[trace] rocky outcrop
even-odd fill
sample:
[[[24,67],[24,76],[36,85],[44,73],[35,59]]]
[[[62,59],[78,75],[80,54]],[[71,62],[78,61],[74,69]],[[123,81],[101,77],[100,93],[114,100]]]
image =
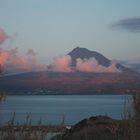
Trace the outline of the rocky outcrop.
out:
[[[94,139],[103,140],[112,140],[115,136],[117,134],[118,128],[118,123],[114,120],[111,118],[107,116],[97,116],[95,117],[91,117],[88,119],[84,119],[76,124],[70,129],[65,131],[64,134],[60,135],[57,135],[57,136],[52,139],[54,140],[86,140],[90,140]]]

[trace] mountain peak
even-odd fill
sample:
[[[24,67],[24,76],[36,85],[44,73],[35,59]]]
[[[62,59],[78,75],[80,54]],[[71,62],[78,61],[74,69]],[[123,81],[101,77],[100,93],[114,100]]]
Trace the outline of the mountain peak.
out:
[[[105,57],[101,54],[97,52],[88,50],[89,49],[79,47],[78,45],[77,47],[72,50],[72,51],[67,54],[70,55],[72,59],[72,65],[75,66],[76,64],[76,60],[77,58],[84,59],[88,59],[93,57],[94,58],[98,61],[98,64],[100,64],[106,67],[110,66],[111,62],[108,58]]]
[[[85,52],[91,52],[90,50],[87,49],[87,48],[82,48],[78,46],[72,50],[71,52],[74,52],[77,51],[77,52],[84,51],[84,54]],[[92,52],[93,52],[93,51]]]
[[[72,66],[74,66],[75,68],[77,61],[78,57],[79,58],[83,60],[86,59],[95,58],[99,65],[106,67],[109,67],[112,63],[113,62],[101,54],[95,51],[91,51],[85,48],[82,48],[78,46],[77,47],[72,50],[72,51],[67,54],[70,55],[72,60]],[[115,65],[117,69],[123,72],[134,72],[134,71],[118,63],[115,64],[117,65]]]

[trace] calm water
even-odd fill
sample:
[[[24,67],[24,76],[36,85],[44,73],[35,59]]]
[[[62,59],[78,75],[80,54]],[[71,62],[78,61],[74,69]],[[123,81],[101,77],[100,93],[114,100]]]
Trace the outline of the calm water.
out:
[[[65,95],[54,96],[44,95],[38,96],[40,95],[36,96],[8,96],[6,102],[2,103],[0,103],[0,123],[3,124],[7,122],[12,116],[13,112],[17,113],[16,114],[15,119],[16,117],[16,122],[21,123],[25,123],[26,118],[27,114],[31,112],[32,124],[37,124],[40,119],[41,118],[44,124],[57,124],[62,122],[63,115],[65,118],[65,123],[68,124],[73,124],[87,117],[98,115],[109,115],[114,118],[119,119],[121,120],[124,109],[125,103],[128,98],[130,98],[130,96],[126,95]]]

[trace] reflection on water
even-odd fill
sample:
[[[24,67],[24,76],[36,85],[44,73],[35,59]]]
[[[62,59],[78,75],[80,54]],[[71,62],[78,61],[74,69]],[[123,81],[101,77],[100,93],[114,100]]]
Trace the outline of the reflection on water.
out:
[[[67,124],[73,124],[86,117],[88,117],[96,115],[108,115],[114,118],[120,119],[122,118],[122,114],[124,110],[125,103],[127,99],[131,99],[129,95],[58,95],[52,95],[54,96],[48,95],[39,95],[35,96],[8,96],[6,102],[0,103],[0,123],[3,124],[7,122],[11,117],[14,111],[16,113],[15,118],[16,122],[19,123],[25,123],[27,114],[31,111],[32,124],[37,124],[41,117],[43,124],[57,124],[62,122],[63,120]]]

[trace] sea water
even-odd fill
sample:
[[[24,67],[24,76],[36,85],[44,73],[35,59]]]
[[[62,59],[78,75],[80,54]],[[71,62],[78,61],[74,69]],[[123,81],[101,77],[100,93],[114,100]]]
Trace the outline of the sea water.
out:
[[[63,123],[72,125],[85,118],[91,117],[92,116],[103,115],[107,115],[115,119],[122,119],[125,108],[128,106],[128,102],[131,97],[130,95],[52,95],[30,95],[26,96],[22,95],[24,96],[8,96],[6,101],[0,103],[0,124],[5,124],[10,120],[13,118],[14,111],[15,113],[14,119],[15,123],[22,124],[26,123],[27,115],[29,115],[30,119],[30,123],[34,124],[35,125],[39,123],[40,122],[43,124],[58,124]]]

